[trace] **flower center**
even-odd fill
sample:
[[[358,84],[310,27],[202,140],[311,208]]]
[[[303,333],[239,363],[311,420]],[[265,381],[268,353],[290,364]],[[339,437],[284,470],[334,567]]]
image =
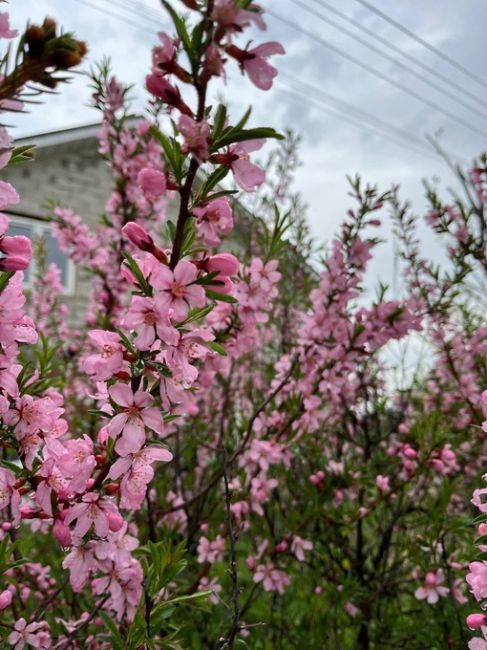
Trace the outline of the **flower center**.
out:
[[[111,345],[107,344],[105,344],[102,349],[101,356],[103,358],[108,358],[113,355],[114,351],[114,349]]]
[[[186,286],[175,282],[171,285],[171,294],[176,298],[180,298],[184,297],[186,289]]]
[[[153,311],[149,311],[144,314],[144,324],[149,325],[153,325],[156,323],[157,319],[156,315]]]

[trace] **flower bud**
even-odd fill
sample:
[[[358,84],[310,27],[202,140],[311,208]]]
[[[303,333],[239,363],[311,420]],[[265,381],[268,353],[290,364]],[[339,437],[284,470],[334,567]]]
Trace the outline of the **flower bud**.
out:
[[[149,251],[155,246],[152,238],[142,226],[134,222],[129,222],[122,228],[122,232],[135,246],[144,251]],[[139,176],[142,174],[142,171]]]
[[[218,271],[223,276],[235,276],[239,271],[240,263],[234,255],[227,253],[220,253],[211,257],[207,260],[205,265],[208,272],[213,272]]]
[[[120,514],[116,513],[109,512],[107,515],[109,526],[110,531],[114,532],[118,532],[122,528],[124,524],[124,520]]]
[[[18,271],[25,270],[29,264],[29,260],[22,256],[10,256],[4,258],[0,260],[0,271]]]
[[[467,626],[472,629],[477,629],[487,624],[487,615],[479,613],[474,614],[470,614],[466,619]]]
[[[0,611],[2,611],[11,604],[12,599],[12,595],[11,591],[7,590],[5,590],[0,593]]]
[[[143,192],[146,199],[153,201],[161,197],[166,191],[166,180],[165,175],[161,172],[151,168],[144,168],[138,173],[137,182]]]
[[[38,511],[29,505],[21,505],[20,510],[21,518],[24,519],[30,519],[37,518],[39,513]]]
[[[112,496],[117,493],[118,493],[119,489],[119,484],[117,483],[109,483],[104,485],[104,489],[106,494]]]
[[[234,283],[227,277],[219,275],[214,278],[215,284],[209,284],[208,289],[221,294],[231,294],[234,288]]]
[[[53,526],[53,533],[60,546],[66,548],[71,546],[72,542],[71,533],[69,528],[64,522],[57,518]]]

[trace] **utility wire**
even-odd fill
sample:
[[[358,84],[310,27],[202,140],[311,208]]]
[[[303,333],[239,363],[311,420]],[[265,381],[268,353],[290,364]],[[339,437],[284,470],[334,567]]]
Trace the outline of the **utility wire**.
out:
[[[485,104],[485,98],[481,98],[432,67],[422,61],[417,59],[371,29],[367,28],[358,21],[353,19],[323,0],[311,0],[340,18],[379,42],[393,51],[442,81],[443,82],[470,98],[477,103],[481,104]]]
[[[422,147],[426,147],[426,143],[409,132],[401,129],[379,118],[373,114],[358,108],[352,104],[338,98],[311,84],[285,72],[281,72],[279,76],[291,83],[300,86],[301,100],[307,100],[310,93],[319,96],[321,101],[338,107],[341,110],[353,115],[353,116],[371,123],[377,128],[393,133],[398,137],[409,143],[414,142]]]
[[[451,120],[455,121],[476,134],[487,138],[487,133],[481,130],[462,118],[452,113],[441,106],[427,99],[420,94],[369,65],[358,58],[322,39],[313,32],[305,29],[293,22],[270,10],[266,12],[284,24],[319,44],[351,62],[416,99],[436,111],[440,112]]]
[[[293,0],[294,3],[323,22],[329,25],[353,39],[412,75],[413,75],[428,85],[469,110],[477,114],[483,118],[487,118],[487,113],[483,112],[476,107],[466,102],[456,93],[452,93],[440,85],[414,70],[397,59],[389,55],[369,42],[363,39],[334,21],[321,14],[312,8],[308,6],[300,0]],[[318,0],[314,0],[321,5],[326,7],[326,3],[323,3]],[[479,100],[483,106],[484,101]]]
[[[395,20],[365,0],[355,0],[360,4],[379,16],[384,20],[429,50],[464,74],[484,87],[487,88],[487,82],[464,66],[459,63],[443,52],[439,50],[422,38],[418,36],[399,22]]]
[[[129,10],[134,14],[149,21],[153,26],[154,22],[163,21],[164,14],[157,11],[140,2],[129,0],[104,0],[116,6],[118,5]]]
[[[429,148],[417,148],[398,139],[388,133],[383,133],[376,127],[366,125],[350,116],[347,116],[340,112],[332,109],[312,97],[306,96],[306,105],[311,105],[318,109],[323,113],[333,116],[354,126],[361,130],[388,140],[399,146],[409,150],[419,155],[427,157],[430,159],[437,159]],[[283,92],[297,99],[302,103],[303,99],[302,92],[287,84],[277,80],[275,83],[279,90],[279,92]]]
[[[74,0],[77,2],[85,5],[99,12],[116,19],[134,28],[138,29],[154,36],[156,30],[150,30],[150,28],[135,21],[131,20],[127,17],[121,16],[120,14],[113,12],[106,8],[94,3],[89,0]]]

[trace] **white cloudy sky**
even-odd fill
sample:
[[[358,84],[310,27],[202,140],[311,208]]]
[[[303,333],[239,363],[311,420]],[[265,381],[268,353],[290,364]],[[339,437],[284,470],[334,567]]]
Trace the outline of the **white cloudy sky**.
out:
[[[301,154],[303,164],[298,173],[297,184],[310,208],[309,215],[313,231],[320,240],[329,240],[349,205],[345,175],[360,172],[363,177],[385,188],[398,182],[419,213],[424,207],[422,178],[435,178],[447,186],[452,179],[444,163],[431,151],[421,148],[427,134],[440,134],[441,145],[459,159],[468,161],[487,145],[486,107],[487,89],[458,71],[354,0],[326,0],[332,6],[437,71],[470,94],[466,95],[403,59],[320,6],[319,0],[298,0],[303,4],[346,28],[428,78],[454,96],[449,97],[308,12],[292,0],[262,0],[261,4],[306,32],[300,32],[273,16],[267,16],[268,32],[252,34],[256,41],[279,40],[285,45],[287,56],[274,58],[283,83],[294,85],[293,95],[278,84],[268,93],[258,91],[233,67],[225,92],[235,113],[242,112],[248,102],[254,104],[254,122],[279,128],[292,127],[304,137]],[[57,18],[63,27],[88,42],[90,49],[89,65],[108,55],[119,78],[135,84],[135,107],[141,107],[144,101],[143,80],[149,66],[151,45],[156,41],[156,32],[167,27],[167,20],[157,0],[11,0],[10,9],[12,26],[22,28],[27,20],[40,21],[47,14]],[[369,0],[377,7],[479,76],[483,78],[486,46],[487,3],[475,0],[397,0],[393,3]],[[85,78],[79,77],[59,95],[48,100],[46,108],[36,108],[31,114],[14,117],[19,135],[95,121],[97,115],[88,107],[89,93]],[[288,74],[354,109],[366,112],[402,131],[404,136],[393,135],[393,141],[371,129],[370,124],[351,124],[350,111],[321,103],[324,98],[308,88],[296,93],[296,83]],[[429,106],[313,40],[311,35],[339,48],[429,102]],[[391,246],[385,247],[373,272],[389,281],[393,270]],[[462,124],[433,108],[432,104],[457,117]],[[471,106],[472,110],[455,101],[455,97]]]

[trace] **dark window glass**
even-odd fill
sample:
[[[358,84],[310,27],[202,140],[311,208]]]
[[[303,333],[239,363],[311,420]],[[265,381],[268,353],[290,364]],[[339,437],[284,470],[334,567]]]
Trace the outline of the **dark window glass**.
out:
[[[68,278],[68,259],[65,253],[63,253],[60,249],[57,241],[49,230],[44,230],[43,235],[46,253],[46,264],[55,263],[59,268],[61,272],[61,280],[64,287],[67,288]]]

